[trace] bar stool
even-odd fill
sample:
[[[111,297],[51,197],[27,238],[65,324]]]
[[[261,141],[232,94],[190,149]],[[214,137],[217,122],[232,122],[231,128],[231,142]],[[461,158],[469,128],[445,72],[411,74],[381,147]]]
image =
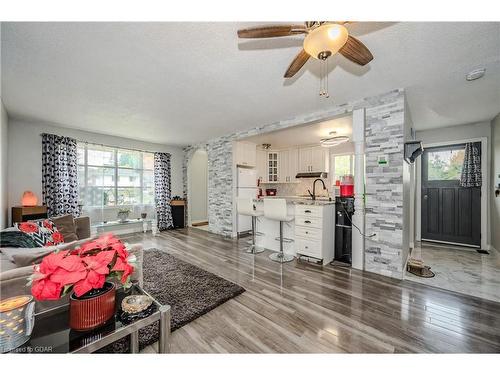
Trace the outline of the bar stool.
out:
[[[251,216],[252,222],[252,245],[244,252],[255,254],[261,253],[265,250],[257,247],[255,243],[256,231],[256,223],[257,217],[263,216],[263,211],[256,211],[254,208],[253,198],[243,198],[237,197],[237,213],[241,215]]]
[[[264,199],[264,217],[271,220],[275,220],[280,222],[280,237],[276,239],[280,241],[280,251],[274,253],[269,256],[271,260],[282,263],[293,261],[294,255],[284,254],[283,249],[283,242],[291,242],[294,240],[283,238],[283,224],[294,220],[294,216],[291,215],[287,215],[287,205],[285,199]]]

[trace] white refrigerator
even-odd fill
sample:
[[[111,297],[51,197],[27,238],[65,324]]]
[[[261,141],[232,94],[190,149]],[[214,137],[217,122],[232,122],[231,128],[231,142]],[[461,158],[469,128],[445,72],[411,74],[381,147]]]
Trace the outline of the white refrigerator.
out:
[[[239,197],[252,198],[256,198],[258,193],[256,171],[255,169],[243,168],[238,167],[237,172],[237,189],[236,196]],[[244,215],[238,215],[238,225],[237,229],[238,233],[246,232],[251,230],[251,217]]]

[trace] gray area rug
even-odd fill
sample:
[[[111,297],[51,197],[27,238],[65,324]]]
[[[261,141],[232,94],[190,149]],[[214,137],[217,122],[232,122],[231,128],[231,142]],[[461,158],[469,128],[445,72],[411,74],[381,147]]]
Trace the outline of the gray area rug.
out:
[[[144,289],[162,304],[167,304],[171,306],[171,330],[173,331],[201,316],[245,291],[242,287],[216,275],[179,259],[163,251],[156,249],[145,250],[143,266]],[[158,322],[139,331],[140,350],[158,340]],[[129,351],[129,342],[128,337],[103,348],[102,352],[113,353],[124,353]]]

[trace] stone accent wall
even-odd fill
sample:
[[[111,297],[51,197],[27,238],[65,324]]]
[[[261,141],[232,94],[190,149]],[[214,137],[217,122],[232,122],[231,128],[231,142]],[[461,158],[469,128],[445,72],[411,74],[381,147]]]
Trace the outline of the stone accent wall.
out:
[[[267,125],[210,140],[204,143],[186,147],[183,166],[184,194],[187,198],[187,164],[194,151],[201,147],[207,150],[209,163],[208,167],[209,189],[208,205],[209,217],[209,231],[229,237],[233,234],[233,209],[232,194],[233,190],[232,141],[255,135],[313,122],[322,121],[347,114],[358,108],[366,108],[366,233],[376,233],[375,238],[365,241],[365,270],[402,279],[402,231],[403,183],[402,179],[404,138],[404,90],[398,89],[384,94],[336,106],[326,110],[299,116]],[[376,160],[379,155],[389,156],[389,165],[380,168]]]
[[[403,275],[402,269],[403,265],[403,187],[404,119],[404,96],[400,96],[389,102],[366,109],[365,147],[365,226],[367,234],[376,233],[376,237],[365,239],[365,270],[401,279]],[[388,164],[384,166],[378,166],[378,156],[385,156],[388,160]]]

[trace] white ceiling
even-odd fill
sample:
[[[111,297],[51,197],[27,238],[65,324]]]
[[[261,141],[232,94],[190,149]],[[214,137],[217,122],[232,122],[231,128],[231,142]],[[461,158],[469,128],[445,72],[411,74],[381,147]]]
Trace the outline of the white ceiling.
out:
[[[319,145],[321,139],[336,136],[345,136],[352,137],[352,116],[345,116],[338,118],[312,124],[308,124],[300,126],[296,126],[285,129],[245,138],[246,141],[255,142],[258,146],[264,143],[271,144],[271,149],[289,148],[287,147],[306,145]],[[335,134],[330,135],[334,130]]]
[[[2,98],[10,116],[38,119],[92,131],[169,144],[189,144],[225,134],[258,126],[402,87],[406,89],[411,113],[415,128],[424,129],[492,119],[500,111],[500,23],[357,23],[350,26],[350,31],[369,47],[376,59],[362,68],[337,55],[332,59],[330,78],[330,98],[325,100],[318,97],[318,61],[309,61],[298,75],[289,81],[282,78],[284,71],[301,46],[301,37],[279,38],[263,40],[237,40],[236,29],[259,24],[237,23],[2,23]],[[478,66],[487,68],[486,76],[479,81],[465,82],[464,75]]]

